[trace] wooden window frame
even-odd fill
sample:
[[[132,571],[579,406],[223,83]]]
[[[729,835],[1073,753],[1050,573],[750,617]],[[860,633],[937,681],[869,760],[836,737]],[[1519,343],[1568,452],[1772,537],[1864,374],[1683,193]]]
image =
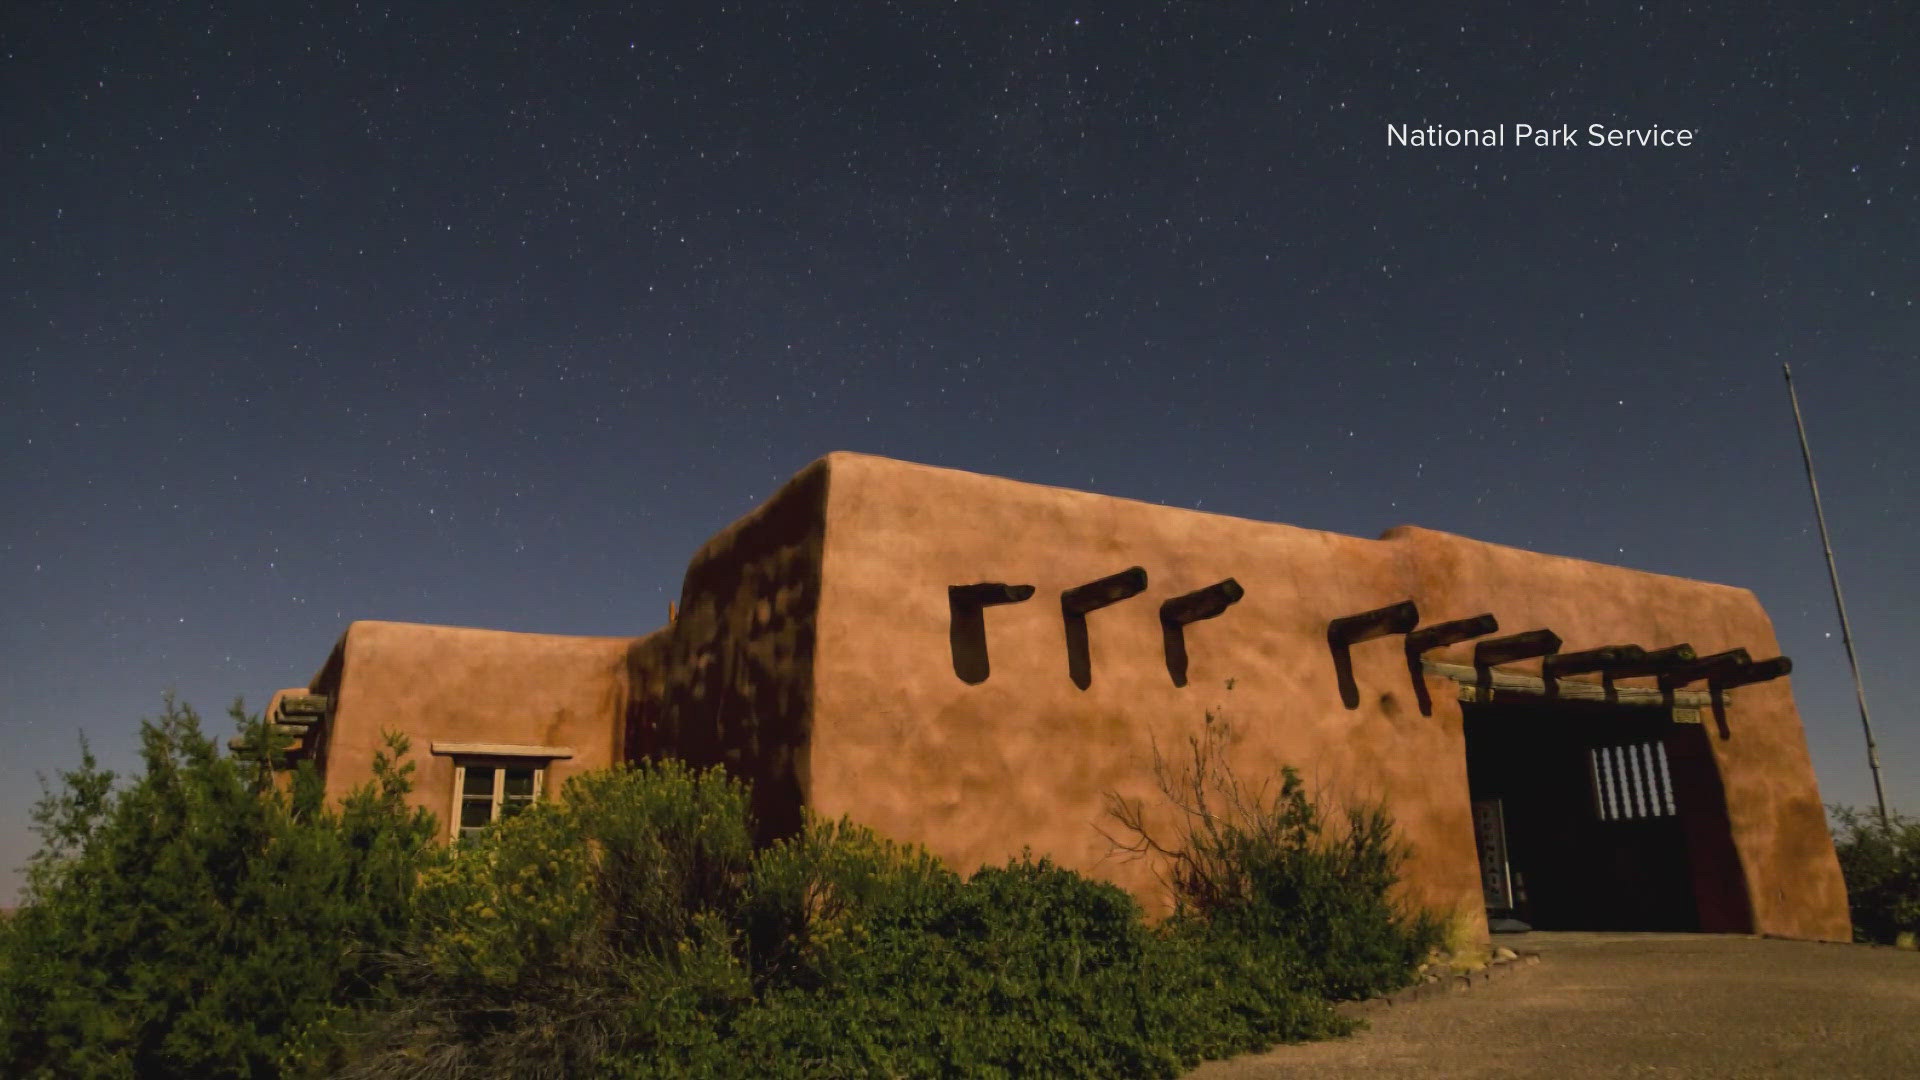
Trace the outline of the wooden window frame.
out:
[[[541,759],[480,757],[455,758],[455,766],[449,838],[457,842],[464,836],[479,832],[484,826],[469,828],[462,825],[464,808],[468,801],[478,801],[478,797],[470,796],[465,790],[468,770],[476,768],[492,769],[493,775],[492,789],[488,797],[489,809],[488,825],[500,820],[509,802],[518,801],[531,805],[543,800],[548,762]],[[532,772],[531,795],[524,798],[505,794],[509,770]]]
[[[545,800],[548,773],[554,761],[573,757],[573,748],[553,746],[524,746],[512,744],[434,742],[431,753],[452,758],[453,772],[448,837],[451,842],[457,842],[465,835],[475,833],[499,820],[510,803],[520,801],[530,805]],[[493,769],[492,789],[488,796],[489,813],[486,825],[463,829],[463,811],[470,797],[466,791],[468,769]],[[509,770],[528,770],[532,772],[531,795],[524,797],[508,796],[506,788]]]

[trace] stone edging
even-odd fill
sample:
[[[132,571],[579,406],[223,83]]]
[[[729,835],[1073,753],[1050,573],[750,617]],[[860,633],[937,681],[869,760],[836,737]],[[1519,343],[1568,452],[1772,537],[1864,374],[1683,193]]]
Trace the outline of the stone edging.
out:
[[[1383,996],[1362,1001],[1342,1003],[1336,1007],[1338,1011],[1351,1015],[1360,1015],[1468,989],[1504,977],[1521,968],[1538,964],[1541,957],[1536,951],[1495,958],[1484,967],[1467,972],[1435,977]]]

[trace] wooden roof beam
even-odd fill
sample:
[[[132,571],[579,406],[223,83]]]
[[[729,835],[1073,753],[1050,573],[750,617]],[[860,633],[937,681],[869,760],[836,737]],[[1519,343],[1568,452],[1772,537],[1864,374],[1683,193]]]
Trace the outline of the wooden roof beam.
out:
[[[1699,658],[1692,663],[1673,668],[1659,677],[1658,684],[1662,691],[1677,689],[1692,683],[1710,679],[1714,676],[1751,663],[1751,656],[1745,648],[1736,648]]]
[[[1348,710],[1358,708],[1359,691],[1352,673],[1350,649],[1354,644],[1393,634],[1406,634],[1414,630],[1419,620],[1418,609],[1412,599],[1368,611],[1330,620],[1327,626],[1327,638],[1342,702]]]
[[[1642,661],[1646,652],[1638,645],[1615,645],[1568,653],[1557,653],[1546,656],[1542,663],[1542,676],[1546,697],[1558,697],[1559,680],[1563,675],[1603,671],[1613,666]]]
[[[1406,661],[1418,704],[1423,716],[1431,716],[1432,704],[1423,676],[1422,659],[1424,653],[1433,649],[1498,632],[1498,621],[1490,612],[1468,618],[1439,623],[1412,631],[1405,638]]]

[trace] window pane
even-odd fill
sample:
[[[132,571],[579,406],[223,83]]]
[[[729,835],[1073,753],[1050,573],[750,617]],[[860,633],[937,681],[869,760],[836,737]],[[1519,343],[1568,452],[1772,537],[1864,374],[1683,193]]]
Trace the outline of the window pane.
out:
[[[528,768],[508,768],[505,774],[505,795],[510,798],[516,797],[531,798],[534,793],[534,784],[535,770]]]
[[[490,799],[467,798],[462,800],[460,825],[464,829],[485,826],[492,818],[492,804]]]
[[[490,767],[466,767],[463,793],[472,796],[484,796],[490,799],[493,793],[494,779],[494,769]]]

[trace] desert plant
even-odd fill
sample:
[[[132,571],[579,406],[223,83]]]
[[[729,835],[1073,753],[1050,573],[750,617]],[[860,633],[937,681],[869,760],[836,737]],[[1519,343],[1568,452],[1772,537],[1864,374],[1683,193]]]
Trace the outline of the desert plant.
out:
[[[1235,771],[1225,753],[1231,725],[1209,712],[1200,733],[1189,737],[1184,759],[1170,763],[1155,745],[1155,780],[1178,818],[1172,837],[1156,836],[1142,801],[1109,796],[1108,810],[1123,832],[1110,840],[1123,855],[1162,859],[1177,906],[1175,920],[1197,920],[1215,932],[1257,941],[1291,963],[1303,985],[1334,999],[1362,998],[1406,984],[1421,959],[1442,940],[1442,924],[1428,912],[1402,910],[1391,895],[1407,852],[1395,838],[1392,817],[1378,804],[1355,802],[1333,819],[1309,795],[1297,770],[1284,767],[1276,790],[1270,783],[1251,788]]]
[[[1883,823],[1878,814],[1837,804],[1828,808],[1834,827],[1835,848],[1848,891],[1848,903],[1856,941],[1893,944],[1903,935],[1920,935],[1920,819],[1892,812]]]
[[[367,1035],[346,1076],[574,1076],[600,1071],[607,1055],[643,1046],[669,1059],[699,1054],[718,1039],[718,1025],[752,995],[734,927],[753,860],[747,789],[717,769],[697,772],[674,760],[613,768],[572,778],[558,801],[538,804],[454,846],[422,875],[413,940],[393,956],[391,969],[407,994]]]
[[[329,812],[310,768],[277,787],[266,765],[223,758],[199,732],[195,715],[169,701],[166,715],[142,729],[147,772],[124,790],[87,755],[36,814],[46,845],[32,868],[28,905],[0,930],[0,1070],[12,1075],[630,1076],[635,1077],[1172,1076],[1203,1058],[1349,1030],[1324,999],[1390,984],[1426,925],[1399,915],[1386,900],[1398,854],[1384,813],[1359,811],[1332,830],[1290,772],[1275,799],[1244,790],[1206,742],[1193,747],[1201,781],[1162,783],[1192,811],[1178,847],[1138,840],[1171,860],[1183,914],[1151,928],[1126,892],[1027,855],[963,879],[921,849],[891,842],[852,822],[809,820],[800,834],[756,849],[745,784],[668,760],[577,776],[558,801],[538,804],[449,848],[434,847],[432,817],[409,809],[404,739],[377,758],[375,783]],[[267,730],[243,717],[249,740],[274,749]]]
[[[1171,1076],[1207,1057],[1348,1030],[1322,1001],[1287,985],[1283,970],[1216,941],[1162,934],[1147,927],[1134,900],[1123,891],[1028,856],[979,871],[965,881],[915,858],[870,859],[872,838],[855,836],[837,879],[858,901],[824,905],[798,961],[766,985],[753,1006],[735,1012],[707,1057],[666,1061],[652,1052],[621,1059],[624,1076],[925,1077],[1058,1077]],[[825,833],[827,844],[849,837],[841,831]]]
[[[930,922],[949,900],[961,879],[922,849],[892,842],[844,818],[837,821],[809,817],[800,834],[774,842],[757,854],[741,909],[740,922],[757,985],[806,990],[834,982],[840,974],[826,967],[832,947],[848,939],[863,940],[877,919],[918,924]]]
[[[302,768],[285,791],[274,784],[267,762],[243,762],[220,754],[192,709],[168,697],[163,715],[141,725],[142,773],[121,787],[82,745],[82,763],[43,797],[33,816],[43,844],[29,866],[25,902],[0,942],[0,1073],[11,1076],[248,1076],[295,1074],[326,1067],[334,1046],[330,1033],[338,1020],[379,992],[372,954],[396,942],[405,930],[415,864],[433,832],[431,817],[404,806],[410,773],[404,738],[394,737],[376,762],[374,779],[335,813],[324,807],[318,777]],[[263,739],[264,727],[235,704],[232,715],[248,739]]]
[[[575,778],[560,801],[530,809],[457,846],[424,876],[418,907],[418,938],[396,961],[406,993],[371,1036],[348,1077],[607,1075],[627,1077],[1170,1076],[1203,1057],[1347,1029],[1324,1002],[1302,988],[1296,969],[1256,943],[1149,929],[1128,893],[1028,856],[962,879],[919,848],[892,843],[851,822],[809,820],[802,833],[753,851],[746,788],[722,774],[663,761]]]

